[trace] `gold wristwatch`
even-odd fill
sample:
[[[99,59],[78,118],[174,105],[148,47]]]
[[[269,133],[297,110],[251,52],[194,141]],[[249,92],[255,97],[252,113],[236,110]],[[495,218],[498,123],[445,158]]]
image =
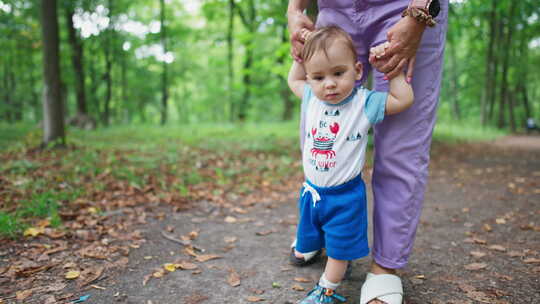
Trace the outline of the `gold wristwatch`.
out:
[[[418,22],[426,24],[428,26],[432,27],[436,25],[436,21],[433,19],[440,13],[440,5],[439,0],[411,0],[407,9],[402,12],[402,17],[409,16],[417,20]]]

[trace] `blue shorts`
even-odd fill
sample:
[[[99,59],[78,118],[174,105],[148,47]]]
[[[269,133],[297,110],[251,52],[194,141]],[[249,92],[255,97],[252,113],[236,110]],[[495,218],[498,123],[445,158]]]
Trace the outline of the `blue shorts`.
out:
[[[297,229],[297,239],[296,250],[302,253],[309,252],[325,248],[328,256],[338,260],[352,260],[367,256],[369,252],[367,233],[367,203],[364,183],[360,174],[344,184],[332,187],[317,187],[307,180],[301,191],[298,205],[299,211],[299,221]]]

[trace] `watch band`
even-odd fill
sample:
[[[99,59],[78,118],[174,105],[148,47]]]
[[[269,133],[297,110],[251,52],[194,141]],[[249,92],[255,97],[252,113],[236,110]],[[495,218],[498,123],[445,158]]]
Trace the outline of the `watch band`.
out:
[[[402,12],[402,17],[409,16],[413,18],[419,22],[431,27],[435,26],[437,22],[433,19],[439,13],[440,7],[438,0],[411,0],[411,1],[407,9]],[[432,13],[431,7],[437,8],[437,10]]]
[[[424,10],[430,14],[433,18],[437,17],[441,9],[440,6],[440,1],[438,0],[411,0],[408,7],[415,7]]]

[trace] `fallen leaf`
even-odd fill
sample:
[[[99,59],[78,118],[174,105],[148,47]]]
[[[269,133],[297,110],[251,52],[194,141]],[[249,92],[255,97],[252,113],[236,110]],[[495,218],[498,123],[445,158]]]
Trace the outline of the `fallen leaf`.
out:
[[[489,249],[502,252],[506,251],[506,248],[500,245],[492,245],[488,247]]]
[[[146,275],[143,279],[143,286],[145,286],[149,280],[150,280],[153,275],[154,274],[148,274],[150,275]]]
[[[80,272],[75,270],[71,270],[67,272],[66,271],[65,278],[68,279],[75,279],[79,277],[80,276]]]
[[[524,255],[523,252],[521,252],[513,250],[514,251],[509,251],[507,254],[508,256],[513,257],[520,257]]]
[[[259,302],[264,301],[264,299],[259,297],[253,296],[248,296],[247,299],[247,301],[252,302]]]
[[[492,230],[492,229],[491,225],[490,225],[486,223],[486,224],[483,225],[483,229],[487,232],[491,232]]]
[[[238,273],[232,268],[229,271],[229,275],[227,279],[228,284],[233,287],[236,287],[240,285],[241,283],[241,279]]]
[[[251,290],[249,291],[255,294],[260,295],[264,294],[265,291],[261,289],[250,288],[249,290]]]
[[[217,255],[210,254],[206,254],[204,255],[198,255],[195,259],[196,261],[201,262],[205,262],[210,260],[222,258],[221,256]]]
[[[256,235],[261,236],[265,236],[270,234],[274,232],[273,230],[265,230],[267,231],[256,232]]]
[[[225,219],[225,222],[228,223],[236,223],[237,221],[237,219],[236,218],[231,216],[227,216]]]
[[[497,224],[506,224],[506,220],[503,218],[497,218],[496,221]]]
[[[227,243],[231,243],[236,242],[237,238],[238,237],[232,236],[228,236],[230,237],[225,236],[227,237],[224,237],[224,241]]]
[[[170,272],[174,272],[176,269],[175,264],[169,263],[167,263],[163,265],[164,269]]]
[[[34,237],[40,234],[44,233],[44,227],[37,227],[39,228],[33,227],[29,227],[24,231],[23,236],[29,236]]]
[[[473,239],[474,243],[479,244],[486,244],[487,242],[486,240],[475,237]]]
[[[487,264],[485,263],[470,263],[472,264],[465,265],[464,268],[468,270],[479,270],[483,269],[487,267]]]
[[[191,246],[187,246],[189,247],[185,247],[184,250],[185,253],[193,257],[197,257],[198,256],[195,252],[194,248]]]
[[[248,211],[244,209],[239,207],[235,207],[234,209],[233,207],[233,211],[238,213],[241,214],[247,214],[248,212]]]
[[[481,258],[485,256],[486,254],[486,253],[479,251],[471,251],[470,253],[473,257],[477,258]]]
[[[538,258],[527,258],[523,260],[524,263],[529,264],[536,263],[540,263],[540,259]]]
[[[199,234],[198,231],[192,231],[189,233],[189,237],[192,241],[193,240],[197,238]]]
[[[16,299],[20,301],[24,300],[30,296],[31,296],[32,292],[32,289],[27,290],[21,291],[16,292]]]
[[[105,289],[107,288],[103,287],[96,285],[90,285],[90,287],[101,290],[107,290]]]
[[[303,277],[296,277],[295,276],[294,281],[304,283],[312,282],[311,280]]]
[[[97,268],[93,268],[85,269],[81,274],[81,276],[83,280],[79,284],[80,288],[81,287],[85,286],[93,282],[99,278],[102,274],[104,270],[104,267],[95,267]]]
[[[161,269],[159,270],[154,272],[152,275],[154,278],[162,278],[165,274],[165,270]]]
[[[181,261],[177,263],[175,263],[175,267],[184,270],[193,270],[198,268],[199,267],[195,264],[187,261]]]
[[[296,284],[292,286],[292,289],[296,291],[305,291],[305,288],[297,284]]]
[[[465,213],[467,213],[471,210],[468,208],[462,208],[462,212]]]
[[[281,285],[277,282],[272,282],[272,288],[281,288]]]
[[[423,280],[427,279],[425,277],[425,275],[417,275],[415,276],[414,277],[414,278]]]

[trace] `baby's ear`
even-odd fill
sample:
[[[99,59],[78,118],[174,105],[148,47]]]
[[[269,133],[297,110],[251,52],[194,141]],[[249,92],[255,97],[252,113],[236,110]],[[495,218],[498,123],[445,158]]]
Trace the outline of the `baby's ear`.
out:
[[[362,63],[358,61],[358,63],[357,61],[355,65],[355,69],[357,73],[356,81],[357,80],[361,80],[362,78],[363,71],[363,67]]]

